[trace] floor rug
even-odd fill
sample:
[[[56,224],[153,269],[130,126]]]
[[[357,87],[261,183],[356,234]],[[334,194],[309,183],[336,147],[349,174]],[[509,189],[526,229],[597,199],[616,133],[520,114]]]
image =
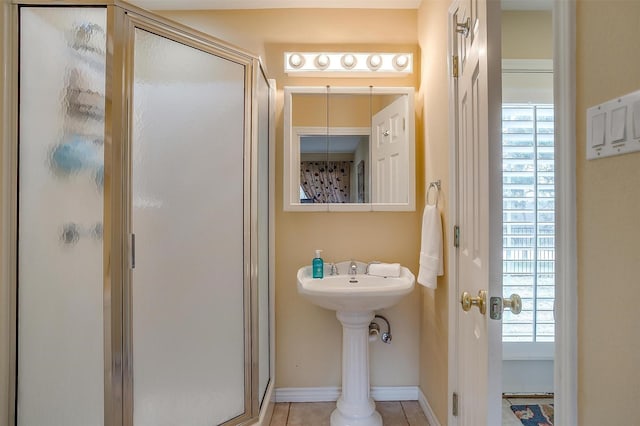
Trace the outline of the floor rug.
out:
[[[553,404],[532,404],[530,405],[511,405],[511,409],[524,426],[553,426],[554,416],[554,411]]]

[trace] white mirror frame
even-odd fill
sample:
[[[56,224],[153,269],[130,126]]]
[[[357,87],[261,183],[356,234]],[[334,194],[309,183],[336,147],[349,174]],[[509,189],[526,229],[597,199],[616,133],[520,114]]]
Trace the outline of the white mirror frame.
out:
[[[415,88],[411,87],[330,87],[330,95],[338,94],[379,95],[407,95],[408,106],[409,110],[406,124],[408,143],[408,201],[404,203],[330,203],[316,204],[300,203],[299,197],[300,169],[300,148],[298,142],[298,135],[292,124],[292,107],[294,94],[327,94],[327,86],[290,86],[284,88],[284,147],[283,180],[283,210],[313,212],[325,211],[348,212],[381,211],[415,211],[416,186],[415,181]]]

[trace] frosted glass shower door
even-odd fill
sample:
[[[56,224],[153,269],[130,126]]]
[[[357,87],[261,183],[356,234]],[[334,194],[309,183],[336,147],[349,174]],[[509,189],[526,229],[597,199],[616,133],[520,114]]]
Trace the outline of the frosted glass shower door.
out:
[[[16,425],[23,426],[99,426],[104,424],[104,395],[103,240],[103,154],[105,118],[106,8],[92,7],[20,7],[19,153],[18,176],[17,348]]]
[[[245,318],[245,169],[244,165],[245,69],[243,65],[136,27],[135,31],[132,94],[132,210],[132,230],[135,235],[135,262],[131,285],[131,316],[134,426],[209,426],[219,424],[245,413],[245,355],[246,351]]]

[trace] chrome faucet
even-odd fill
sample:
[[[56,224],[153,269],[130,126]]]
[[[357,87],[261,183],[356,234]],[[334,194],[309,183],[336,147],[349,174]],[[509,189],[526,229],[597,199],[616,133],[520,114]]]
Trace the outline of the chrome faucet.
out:
[[[338,272],[337,267],[334,262],[329,264],[330,269],[329,272],[331,276],[338,275]]]
[[[357,265],[355,261],[351,261],[349,268],[349,274],[352,275],[356,275],[357,273]]]

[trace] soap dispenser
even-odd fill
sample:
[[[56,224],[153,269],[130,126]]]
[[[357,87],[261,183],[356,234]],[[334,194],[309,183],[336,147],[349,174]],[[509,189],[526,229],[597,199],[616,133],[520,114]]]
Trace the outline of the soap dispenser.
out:
[[[321,257],[321,251],[323,250],[316,250],[315,252],[315,256],[312,262],[312,274],[313,278],[323,278],[324,270],[324,263],[322,258]]]

